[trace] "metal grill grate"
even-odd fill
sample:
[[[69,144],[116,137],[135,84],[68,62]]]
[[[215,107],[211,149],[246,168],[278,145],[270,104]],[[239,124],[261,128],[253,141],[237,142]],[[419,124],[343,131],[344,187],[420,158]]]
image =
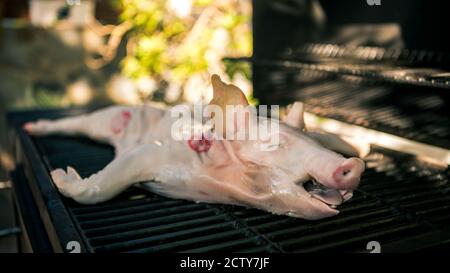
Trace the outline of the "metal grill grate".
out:
[[[397,65],[406,65],[416,67],[448,67],[450,63],[450,55],[445,52],[438,52],[423,50],[411,50],[395,48],[370,47],[345,45],[308,43],[294,49],[289,49],[284,52],[281,57],[287,59],[297,59],[301,60],[305,58],[326,59],[343,59],[357,63],[358,62],[366,62],[393,63]]]
[[[421,142],[450,149],[450,115],[446,106],[448,94],[443,94],[436,90],[425,87],[395,85],[366,80],[358,77],[329,75],[330,74],[305,70],[301,71],[283,68],[279,68],[264,72],[262,68],[258,71],[263,75],[255,88],[260,94],[270,94],[270,104],[286,104],[296,100],[305,102],[307,111],[320,116],[326,117],[396,135]]]
[[[383,251],[402,251],[435,250],[450,244],[450,232],[447,227],[450,219],[449,170],[438,169],[420,162],[409,156],[383,150],[376,148],[366,159],[368,168],[362,180],[361,186],[351,201],[341,206],[341,212],[337,217],[316,221],[310,221],[269,214],[259,210],[235,206],[203,204],[161,197],[137,188],[131,188],[120,196],[103,204],[88,206],[79,205],[70,200],[64,199],[64,203],[87,246],[88,251],[99,252],[153,252],[162,251],[195,252],[227,251],[240,252],[293,252],[334,251],[357,252],[365,251],[366,243],[375,239],[381,243]],[[87,176],[103,168],[113,157],[112,148],[81,138],[54,136],[34,139],[49,170],[70,165],[77,169],[82,176]]]

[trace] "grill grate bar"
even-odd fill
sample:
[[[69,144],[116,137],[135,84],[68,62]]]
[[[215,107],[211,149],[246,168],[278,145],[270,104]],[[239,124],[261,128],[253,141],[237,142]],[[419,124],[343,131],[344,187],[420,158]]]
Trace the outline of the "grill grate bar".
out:
[[[386,209],[373,212],[368,212],[369,216],[373,217],[364,217],[349,219],[344,219],[341,221],[325,221],[317,225],[294,226],[294,227],[286,229],[270,231],[267,235],[271,238],[276,238],[280,239],[289,237],[290,233],[291,235],[303,233],[303,234],[314,233],[315,230],[324,229],[322,234],[326,235],[330,232],[333,233],[340,229],[341,226],[346,227],[350,225],[355,228],[361,225],[362,221],[366,220],[367,221],[378,219],[381,217],[394,219],[396,217]]]
[[[303,237],[299,237],[295,239],[288,238],[280,242],[283,248],[290,249],[294,248],[298,249],[303,246],[309,246],[315,243],[321,243],[326,240],[330,238],[336,238],[340,236],[351,237],[355,237],[356,233],[360,239],[362,231],[367,230],[365,236],[373,235],[376,231],[375,227],[382,228],[387,226],[385,233],[393,230],[410,228],[411,226],[415,226],[418,224],[407,224],[401,227],[395,227],[391,230],[391,225],[395,225],[399,219],[397,219],[390,217],[384,219],[376,219],[376,221],[372,221],[363,223],[355,226],[348,226],[328,232],[327,234],[315,234]]]
[[[136,253],[143,252],[150,253],[148,252],[171,251],[180,251],[185,250],[199,246],[210,245],[228,240],[236,240],[243,239],[245,236],[244,231],[240,230],[232,230],[208,235],[200,236],[192,238],[155,246],[136,249],[138,250],[128,251],[129,252]],[[253,238],[244,238],[244,240],[250,241]]]
[[[253,227],[248,225],[245,221],[242,221],[240,217],[236,215],[231,211],[230,211],[228,207],[228,210],[226,209],[223,210],[228,214],[230,220],[235,221],[241,226],[244,227],[248,234],[253,234],[258,236],[260,242],[264,242],[272,248],[277,250],[279,252],[284,252],[276,243],[271,241],[266,238],[266,236],[258,232]],[[221,208],[226,208],[224,207],[223,207]],[[254,211],[256,212],[257,211],[253,210]]]
[[[254,247],[242,248],[233,252],[238,253],[244,253],[242,254],[249,253],[267,253],[265,252],[274,253],[278,253],[278,251],[272,249],[267,246],[258,246]]]
[[[200,225],[208,225],[225,222],[226,216],[222,215],[214,215],[216,216],[204,217],[202,218],[162,225],[160,226],[149,227],[145,227],[128,231],[115,233],[108,235],[104,235],[96,237],[94,236],[90,241],[91,244],[95,246],[109,244],[114,242],[118,242],[125,241],[131,239],[144,237],[149,236],[156,234],[160,234],[166,232],[172,232],[187,229],[194,228]]]
[[[192,249],[188,249],[184,251],[179,251],[182,253],[202,253],[216,251],[232,251],[239,247],[238,249],[243,247],[254,246],[254,241],[258,239],[259,236],[253,236],[255,237],[251,237],[244,239],[233,241],[225,242],[209,246],[201,247]],[[278,252],[267,246],[260,246],[262,247],[258,247],[258,248],[267,250],[269,252]]]
[[[184,205],[162,207],[153,210],[141,212],[136,212],[125,216],[121,215],[117,216],[101,218],[97,220],[81,221],[80,225],[84,228],[91,228],[101,226],[105,226],[114,225],[126,222],[131,222],[143,219],[153,218],[155,217],[168,216],[182,212],[190,212],[198,210],[205,210],[204,204],[182,204]]]
[[[365,235],[359,236],[355,238],[345,239],[340,241],[336,241],[329,243],[324,243],[315,246],[293,250],[296,252],[307,252],[330,251],[336,251],[340,248],[351,245],[354,247],[348,248],[355,252],[363,252],[364,248],[369,241],[374,240],[375,237],[378,241],[382,241],[384,245],[385,244],[389,243],[388,236],[397,236],[400,234],[405,235],[405,232],[413,232],[418,230],[422,232],[421,228],[414,224],[409,224],[411,225],[396,227],[398,228],[392,228],[382,231],[372,233]]]
[[[410,202],[406,202],[402,201],[403,200],[398,201],[394,199],[390,200],[390,202],[403,207],[408,208],[420,207],[426,205],[430,205],[435,206],[440,204],[444,204],[443,200],[444,201],[450,201],[450,196],[441,196],[431,200],[425,199],[427,200],[419,200]]]
[[[74,214],[79,215],[95,215],[95,213],[101,213],[105,212],[118,210],[125,209],[129,207],[132,208],[136,206],[138,207],[147,204],[154,203],[158,204],[162,200],[158,197],[154,197],[148,198],[148,197],[143,199],[120,201],[113,203],[97,204],[94,206],[80,206],[74,203],[71,209]],[[179,201],[178,199],[173,201]]]
[[[110,215],[110,213],[103,217],[98,217],[97,219],[89,217],[88,219],[84,219],[84,217],[79,217],[82,226],[85,227],[97,226],[97,224],[101,219],[103,225],[108,225],[130,220],[148,218],[163,215],[168,215],[180,211],[182,212],[187,211],[200,209],[204,209],[204,206],[201,204],[187,204],[183,202],[170,203],[170,202],[167,203],[163,201],[149,206],[134,207],[134,209],[130,209],[129,213],[123,214],[114,214]]]
[[[139,213],[139,212],[155,210],[163,208],[167,208],[179,206],[184,204],[182,200],[169,200],[165,201],[157,200],[150,200],[153,202],[145,202],[145,203],[133,206],[113,209],[109,209],[95,212],[89,213],[78,214],[77,219],[82,222],[95,221],[101,219],[108,219],[116,217],[123,216],[129,214]]]
[[[97,236],[105,234],[112,234],[128,230],[135,228],[157,226],[173,223],[181,221],[185,221],[190,219],[194,219],[197,217],[206,217],[216,215],[216,212],[207,209],[199,211],[182,213],[178,213],[173,215],[153,218],[145,220],[141,220],[133,222],[117,224],[118,225],[105,226],[89,229],[84,228],[85,233],[89,236]]]
[[[163,241],[165,245],[169,242],[177,241],[181,240],[185,238],[189,238],[197,236],[208,233],[216,233],[225,231],[230,229],[234,223],[230,222],[225,223],[221,223],[210,225],[197,227],[174,232],[166,232],[162,234],[154,235],[150,237],[131,240],[124,242],[119,242],[111,244],[107,244],[96,248],[95,250],[99,252],[110,251],[121,251],[129,249],[135,249],[142,246],[149,245],[160,245]]]

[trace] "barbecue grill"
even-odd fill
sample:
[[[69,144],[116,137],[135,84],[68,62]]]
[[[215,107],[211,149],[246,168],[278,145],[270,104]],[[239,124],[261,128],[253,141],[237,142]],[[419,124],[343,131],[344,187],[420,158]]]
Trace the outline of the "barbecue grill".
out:
[[[81,137],[56,136],[32,137],[26,134],[21,127],[24,122],[44,118],[56,118],[88,112],[93,109],[52,110],[13,112],[8,117],[18,165],[12,176],[18,212],[22,228],[22,250],[40,252],[184,252],[208,252],[221,251],[247,253],[262,252],[370,252],[369,242],[379,242],[382,252],[444,252],[450,250],[450,172],[448,156],[450,130],[448,97],[450,78],[441,70],[449,67],[450,57],[444,53],[427,48],[422,50],[392,49],[374,46],[350,46],[327,43],[326,39],[312,43],[285,41],[277,45],[274,35],[287,35],[282,33],[262,33],[260,27],[264,18],[273,18],[273,27],[292,24],[288,17],[279,16],[267,1],[254,1],[254,56],[250,58],[227,59],[232,62],[251,62],[255,94],[262,104],[288,104],[295,100],[305,101],[307,113],[323,120],[335,121],[392,135],[437,152],[427,158],[426,149],[415,150],[412,146],[386,148],[381,145],[372,145],[370,152],[364,159],[367,168],[352,199],[341,206],[339,216],[317,221],[311,221],[275,215],[254,209],[237,206],[198,203],[170,199],[133,187],[112,200],[98,205],[81,205],[60,195],[50,179],[49,171],[71,165],[84,177],[103,169],[113,158],[113,148]],[[277,50],[263,50],[275,46]],[[73,248],[74,242],[80,249]],[[294,31],[292,27],[284,31]]]

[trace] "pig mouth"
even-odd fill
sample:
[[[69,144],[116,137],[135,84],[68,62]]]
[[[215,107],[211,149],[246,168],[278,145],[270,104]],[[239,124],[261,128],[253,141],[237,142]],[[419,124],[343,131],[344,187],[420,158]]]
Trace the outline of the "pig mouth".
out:
[[[324,203],[334,209],[335,208],[352,197],[352,191],[332,189],[333,188],[328,188],[315,180],[309,180],[303,184],[304,189],[311,195],[311,197],[316,199]]]

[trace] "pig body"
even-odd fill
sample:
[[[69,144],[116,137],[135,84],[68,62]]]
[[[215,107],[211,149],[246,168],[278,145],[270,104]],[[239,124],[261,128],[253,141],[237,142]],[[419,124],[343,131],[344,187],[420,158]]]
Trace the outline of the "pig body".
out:
[[[57,134],[84,135],[93,139],[111,144],[115,147],[116,157],[106,168],[87,178],[82,179],[73,168],[68,167],[66,171],[58,169],[51,172],[52,179],[62,194],[84,204],[93,204],[109,200],[133,184],[140,183],[144,187],[156,193],[171,197],[204,202],[234,204],[256,207],[278,214],[284,214],[309,219],[315,219],[335,215],[338,211],[305,191],[301,183],[313,177],[322,181],[329,181],[327,169],[339,168],[347,159],[324,148],[301,132],[296,132],[294,128],[281,124],[280,131],[288,139],[282,139],[278,152],[261,151],[255,148],[255,143],[250,144],[243,141],[211,140],[210,149],[204,153],[200,153],[190,147],[186,141],[173,139],[171,135],[171,125],[176,119],[171,116],[170,111],[146,105],[137,107],[114,106],[90,114],[66,118],[54,121],[44,120],[26,124],[25,129],[32,134],[37,135]],[[340,190],[345,191],[340,202],[345,201],[354,185],[345,186]],[[360,175],[363,167],[357,162],[359,170],[354,170]]]
[[[178,198],[200,202],[234,204],[255,207],[278,214],[283,214],[308,219],[318,219],[338,214],[335,207],[350,198],[353,190],[358,184],[365,165],[359,158],[346,158],[326,148],[305,132],[293,125],[303,123],[297,119],[302,117],[302,113],[293,115],[298,111],[302,112],[302,105],[297,105],[280,125],[279,134],[279,147],[272,151],[265,151],[257,148],[260,140],[220,140],[213,138],[199,149],[200,145],[190,141],[173,139],[172,124],[178,119],[171,116],[171,111],[147,105],[133,107],[115,106],[84,115],[56,120],[43,120],[25,124],[25,130],[34,135],[62,134],[81,135],[114,145],[116,153],[115,159],[102,170],[86,178],[81,178],[73,168],[52,170],[51,175],[54,183],[63,195],[84,204],[93,204],[109,200],[130,186],[138,183],[153,192],[173,198]],[[312,179],[317,181],[316,185],[307,189],[303,183]],[[202,122],[194,120],[193,126]]]

